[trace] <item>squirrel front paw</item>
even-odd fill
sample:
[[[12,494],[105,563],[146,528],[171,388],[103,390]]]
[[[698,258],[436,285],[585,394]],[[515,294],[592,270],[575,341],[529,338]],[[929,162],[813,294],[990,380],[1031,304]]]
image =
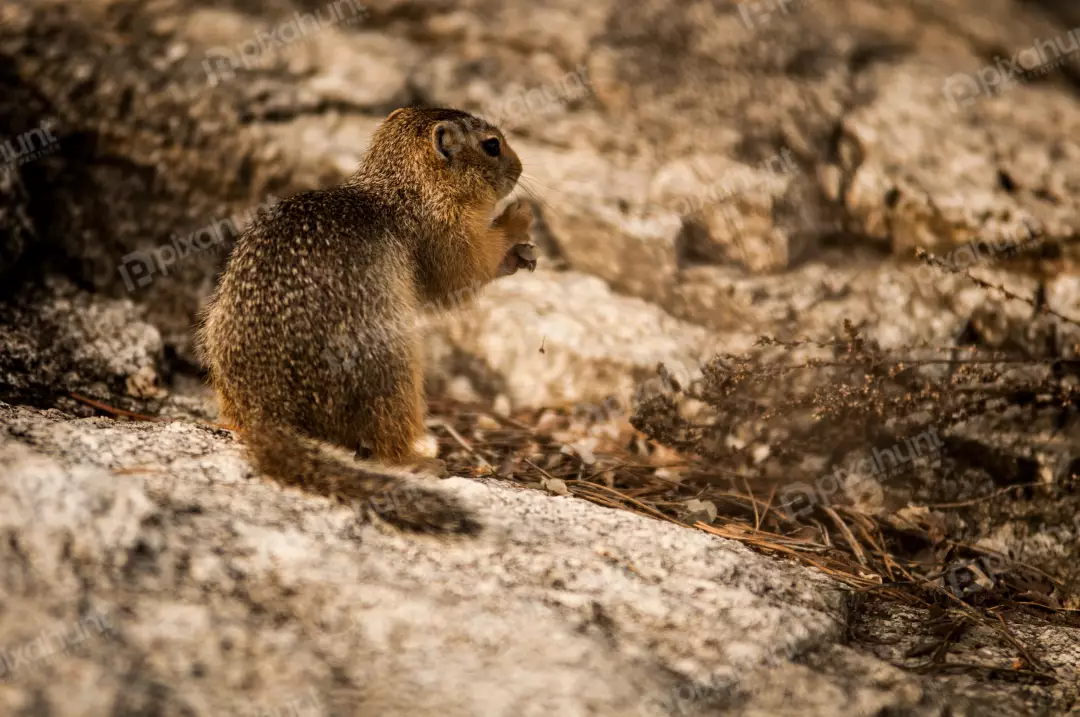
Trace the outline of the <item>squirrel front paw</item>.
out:
[[[532,206],[527,200],[519,199],[510,203],[493,223],[493,226],[501,231],[506,240],[508,248],[497,270],[496,276],[501,277],[516,273],[520,268],[525,267],[531,272],[536,268],[538,253],[537,247],[531,243],[530,231],[534,216]]]
[[[501,214],[495,220],[492,225],[501,230],[507,238],[507,244],[511,246],[518,244],[530,244],[530,231],[533,220],[533,210],[531,205],[527,200],[519,199],[508,204]]]
[[[535,270],[537,263],[538,253],[538,248],[532,244],[516,244],[510,248],[499,267],[497,275],[498,277],[509,275],[516,273],[519,268],[525,267],[531,272]]]

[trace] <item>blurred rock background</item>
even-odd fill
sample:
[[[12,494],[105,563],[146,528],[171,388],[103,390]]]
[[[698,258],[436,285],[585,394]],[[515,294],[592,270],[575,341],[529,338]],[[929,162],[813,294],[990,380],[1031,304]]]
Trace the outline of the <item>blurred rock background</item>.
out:
[[[255,483],[232,438],[212,429],[113,425],[71,394],[135,412],[214,420],[191,344],[192,327],[237,233],[261,205],[350,175],[380,119],[402,104],[451,105],[490,117],[506,128],[526,168],[520,193],[535,202],[544,257],[537,273],[500,280],[471,311],[436,319],[428,341],[430,393],[499,407],[503,413],[631,397],[660,364],[689,377],[716,353],[748,351],[758,336],[832,338],[847,319],[884,347],[975,345],[1022,347],[1035,343],[1031,307],[915,260],[919,247],[1070,317],[1080,317],[1080,278],[1076,273],[1080,139],[1080,9],[1067,2],[1003,0],[591,1],[395,0],[6,0],[0,8],[0,138],[14,162],[0,176],[0,404],[10,493],[0,507],[5,536],[0,646],[25,646],[56,622],[72,625],[93,608],[116,616],[115,642],[92,641],[85,655],[42,664],[0,686],[0,701],[10,714],[242,714],[227,695],[241,695],[250,713],[317,691],[321,714],[710,714],[976,714],[989,702],[1002,714],[1059,714],[1076,704],[1076,629],[1045,635],[1060,684],[1005,688],[978,678],[933,684],[845,647],[845,597],[821,578],[728,545],[720,566],[676,566],[688,542],[727,543],[585,505],[558,519],[585,526],[569,578],[456,547],[476,586],[435,546],[349,531],[339,510]],[[507,540],[521,551],[560,551],[558,531],[546,542],[525,529],[552,499],[493,486],[482,502],[519,519]],[[340,618],[370,625],[337,643],[309,624],[303,605],[341,591],[337,573],[362,582]],[[663,566],[631,600],[609,582],[638,574],[638,560]],[[606,558],[596,541],[619,545],[625,530],[646,535],[620,558]],[[471,634],[422,628],[428,610]],[[396,573],[420,551],[432,572]],[[602,587],[575,583],[591,570],[613,572]],[[31,521],[26,512],[38,493],[48,509]],[[1052,547],[1075,557],[1071,532]],[[429,672],[439,660],[458,663],[436,678]],[[469,589],[491,590],[471,611]],[[774,585],[756,575],[788,570]],[[326,550],[316,567],[294,564]],[[1027,242],[1022,257],[1004,249]]]

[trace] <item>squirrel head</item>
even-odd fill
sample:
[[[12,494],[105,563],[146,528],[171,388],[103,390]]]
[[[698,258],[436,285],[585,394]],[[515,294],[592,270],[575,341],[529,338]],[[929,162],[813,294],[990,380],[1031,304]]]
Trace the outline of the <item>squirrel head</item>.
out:
[[[452,199],[469,205],[490,208],[512,191],[522,171],[521,162],[498,128],[468,113],[451,109],[406,107],[393,111],[376,131],[365,159],[362,171],[370,177],[379,176],[394,180],[398,185],[414,186],[424,194],[437,200]]]

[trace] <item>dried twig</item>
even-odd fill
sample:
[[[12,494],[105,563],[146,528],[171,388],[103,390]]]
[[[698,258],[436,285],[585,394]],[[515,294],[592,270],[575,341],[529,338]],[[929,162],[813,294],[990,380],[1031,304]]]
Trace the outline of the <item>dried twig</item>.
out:
[[[494,470],[489,462],[463,437],[447,422],[442,420],[434,420],[431,425],[443,428],[464,450],[478,459],[484,467],[490,471]]]

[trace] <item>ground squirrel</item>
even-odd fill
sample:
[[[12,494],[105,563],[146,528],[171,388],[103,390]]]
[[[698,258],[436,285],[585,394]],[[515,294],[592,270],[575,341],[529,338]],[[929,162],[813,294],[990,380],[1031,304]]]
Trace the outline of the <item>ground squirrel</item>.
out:
[[[378,128],[358,172],[341,186],[303,193],[281,202],[255,220],[237,241],[215,294],[204,311],[197,344],[220,403],[223,419],[238,428],[257,468],[279,482],[365,504],[380,495],[399,495],[382,516],[403,528],[427,532],[471,532],[479,526],[448,496],[412,481],[406,471],[385,468],[423,462],[418,447],[426,439],[420,316],[425,307],[457,304],[494,278],[535,266],[535,248],[529,242],[532,208],[523,200],[514,201],[493,221],[496,204],[513,190],[521,172],[521,163],[499,130],[474,116],[456,110],[404,108],[394,111]]]

